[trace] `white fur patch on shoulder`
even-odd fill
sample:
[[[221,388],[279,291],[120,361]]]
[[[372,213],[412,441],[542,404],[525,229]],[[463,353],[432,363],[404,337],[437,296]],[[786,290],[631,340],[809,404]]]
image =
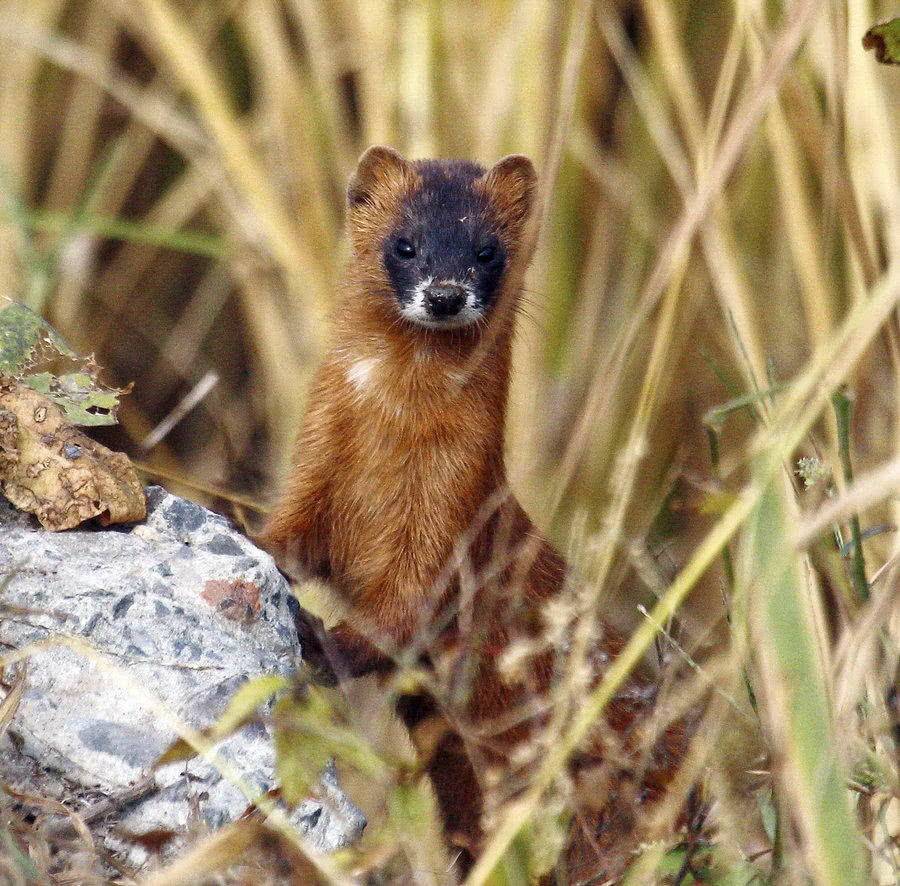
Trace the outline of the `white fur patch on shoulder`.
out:
[[[349,383],[359,391],[363,390],[370,385],[373,372],[382,361],[376,357],[358,359],[352,362],[348,368],[346,374]]]

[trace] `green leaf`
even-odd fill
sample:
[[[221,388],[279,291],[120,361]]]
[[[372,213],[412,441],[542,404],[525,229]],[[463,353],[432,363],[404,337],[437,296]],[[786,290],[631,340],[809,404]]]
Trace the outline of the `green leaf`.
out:
[[[91,359],[80,359],[49,324],[31,309],[19,303],[11,301],[0,309],[0,374],[11,376],[59,405],[69,423],[82,426],[115,425],[121,391],[104,386],[97,380],[97,368]],[[61,374],[60,363],[72,370]]]
[[[900,64],[900,18],[895,18],[884,23],[874,26],[864,35],[862,43],[864,48],[874,50],[876,58],[880,63],[894,65]]]
[[[248,681],[241,685],[231,698],[225,710],[212,727],[204,732],[206,739],[212,743],[219,742],[236,731],[252,718],[258,708],[287,686],[288,682],[285,677],[274,675],[265,675]],[[154,765],[158,767],[176,761],[191,759],[198,754],[193,746],[183,739],[177,739],[158,759]]]
[[[429,839],[429,825],[435,813],[434,803],[428,795],[423,781],[420,779],[412,783],[401,783],[394,788],[388,799],[388,813],[391,824],[397,830],[398,834],[421,843]]]
[[[303,710],[304,704],[293,698],[285,697],[276,703],[274,711],[275,733],[276,772],[285,804],[292,807],[304,799],[331,758],[328,745],[322,738],[305,728],[306,721],[317,717]]]
[[[232,697],[223,713],[213,728],[213,734],[219,737],[225,737],[246,723],[260,706],[265,703],[281,690],[288,687],[288,679],[278,675],[264,675],[248,681],[241,685]]]
[[[492,886],[518,886],[547,880],[550,873],[558,863],[565,847],[569,832],[569,815],[565,809],[555,809],[548,805],[543,814],[532,819],[517,835],[487,881]]]
[[[531,856],[529,839],[530,837],[529,828],[523,828],[516,836],[496,867],[491,873],[487,881],[488,886],[527,886],[531,881],[529,873]]]
[[[22,382],[60,406],[69,422],[82,426],[103,426],[115,424],[120,391],[103,387],[90,373],[82,371],[62,375],[58,377],[48,372],[35,373],[22,377]]]
[[[24,305],[11,301],[0,309],[0,373],[17,377],[28,369],[40,345],[45,342],[59,355],[75,359],[76,356],[51,326],[37,314]]]
[[[437,803],[429,780],[416,764],[413,769],[403,768],[393,774],[393,784],[387,799],[387,826],[383,831],[387,840],[398,845],[412,870],[430,871],[449,870],[446,849],[442,836],[444,831]]]
[[[312,687],[306,687],[304,692],[284,697],[277,702],[273,710],[275,733],[276,768],[285,802],[291,806],[305,798],[332,757],[352,767],[371,779],[384,780],[388,773],[388,766],[361,736],[342,722],[324,696]]]

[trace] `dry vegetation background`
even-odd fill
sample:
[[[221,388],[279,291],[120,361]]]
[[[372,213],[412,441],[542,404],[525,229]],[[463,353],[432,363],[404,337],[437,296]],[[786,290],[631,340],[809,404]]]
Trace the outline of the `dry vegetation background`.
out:
[[[710,810],[701,836],[678,849],[669,808],[633,882],[748,882],[894,883],[900,870],[896,694],[900,616],[897,604],[900,339],[900,69],[879,66],[860,44],[867,27],[898,12],[891,2],[616,0],[4,0],[0,7],[0,291],[44,314],[78,351],[95,353],[109,383],[134,385],[115,429],[97,433],[147,467],[147,478],[253,522],[278,485],[316,361],[328,339],[328,315],[346,253],[341,238],[344,184],[362,148],[385,142],[412,156],[469,157],[488,163],[513,150],[533,156],[544,175],[543,233],[521,322],[508,439],[510,474],[533,514],[592,579],[591,611],[614,611],[635,630],[622,666],[571,708],[523,799],[496,814],[488,856],[471,881],[520,882],[541,838],[530,822],[547,816],[563,762],[624,671],[650,647],[698,660],[690,692],[714,699],[689,762],[689,776],[704,779]],[[327,876],[338,881],[352,870],[394,870],[405,857],[419,882],[444,882],[421,858],[424,831],[395,805],[363,854],[339,860]],[[201,848],[184,883],[235,857]],[[191,406],[166,434],[147,435],[180,405]]]

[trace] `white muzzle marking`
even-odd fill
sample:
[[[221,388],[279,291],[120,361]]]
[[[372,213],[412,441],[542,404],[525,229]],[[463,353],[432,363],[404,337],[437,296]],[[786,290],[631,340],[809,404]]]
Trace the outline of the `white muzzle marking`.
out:
[[[425,304],[425,290],[435,284],[434,277],[428,277],[417,285],[413,291],[413,298],[401,307],[400,312],[404,318],[418,325],[431,329],[451,329],[460,328],[473,324],[482,316],[483,312],[477,305],[475,292],[470,284],[453,279],[442,280],[436,285],[458,286],[466,292],[466,302],[460,311],[455,315],[442,320],[435,318],[429,314]]]

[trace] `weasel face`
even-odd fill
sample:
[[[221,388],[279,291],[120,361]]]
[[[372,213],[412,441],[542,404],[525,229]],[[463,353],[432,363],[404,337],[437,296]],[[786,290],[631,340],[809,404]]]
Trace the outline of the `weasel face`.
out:
[[[392,301],[398,314],[410,323],[433,330],[453,330],[484,322],[498,299],[509,263],[522,245],[524,223],[529,213],[535,176],[530,163],[525,157],[509,157],[488,171],[476,164],[460,161],[407,161],[388,148],[373,148],[364,154],[349,190],[351,234],[357,247],[357,257],[371,264],[369,279],[380,278],[386,284],[381,291]]]
[[[506,263],[506,252],[501,241],[498,223],[492,216],[487,196],[475,189],[474,182],[484,176],[484,169],[473,164],[428,162],[416,165],[421,183],[404,201],[398,223],[382,244],[382,258],[401,316],[412,322],[432,329],[457,328],[478,322],[493,305]]]

